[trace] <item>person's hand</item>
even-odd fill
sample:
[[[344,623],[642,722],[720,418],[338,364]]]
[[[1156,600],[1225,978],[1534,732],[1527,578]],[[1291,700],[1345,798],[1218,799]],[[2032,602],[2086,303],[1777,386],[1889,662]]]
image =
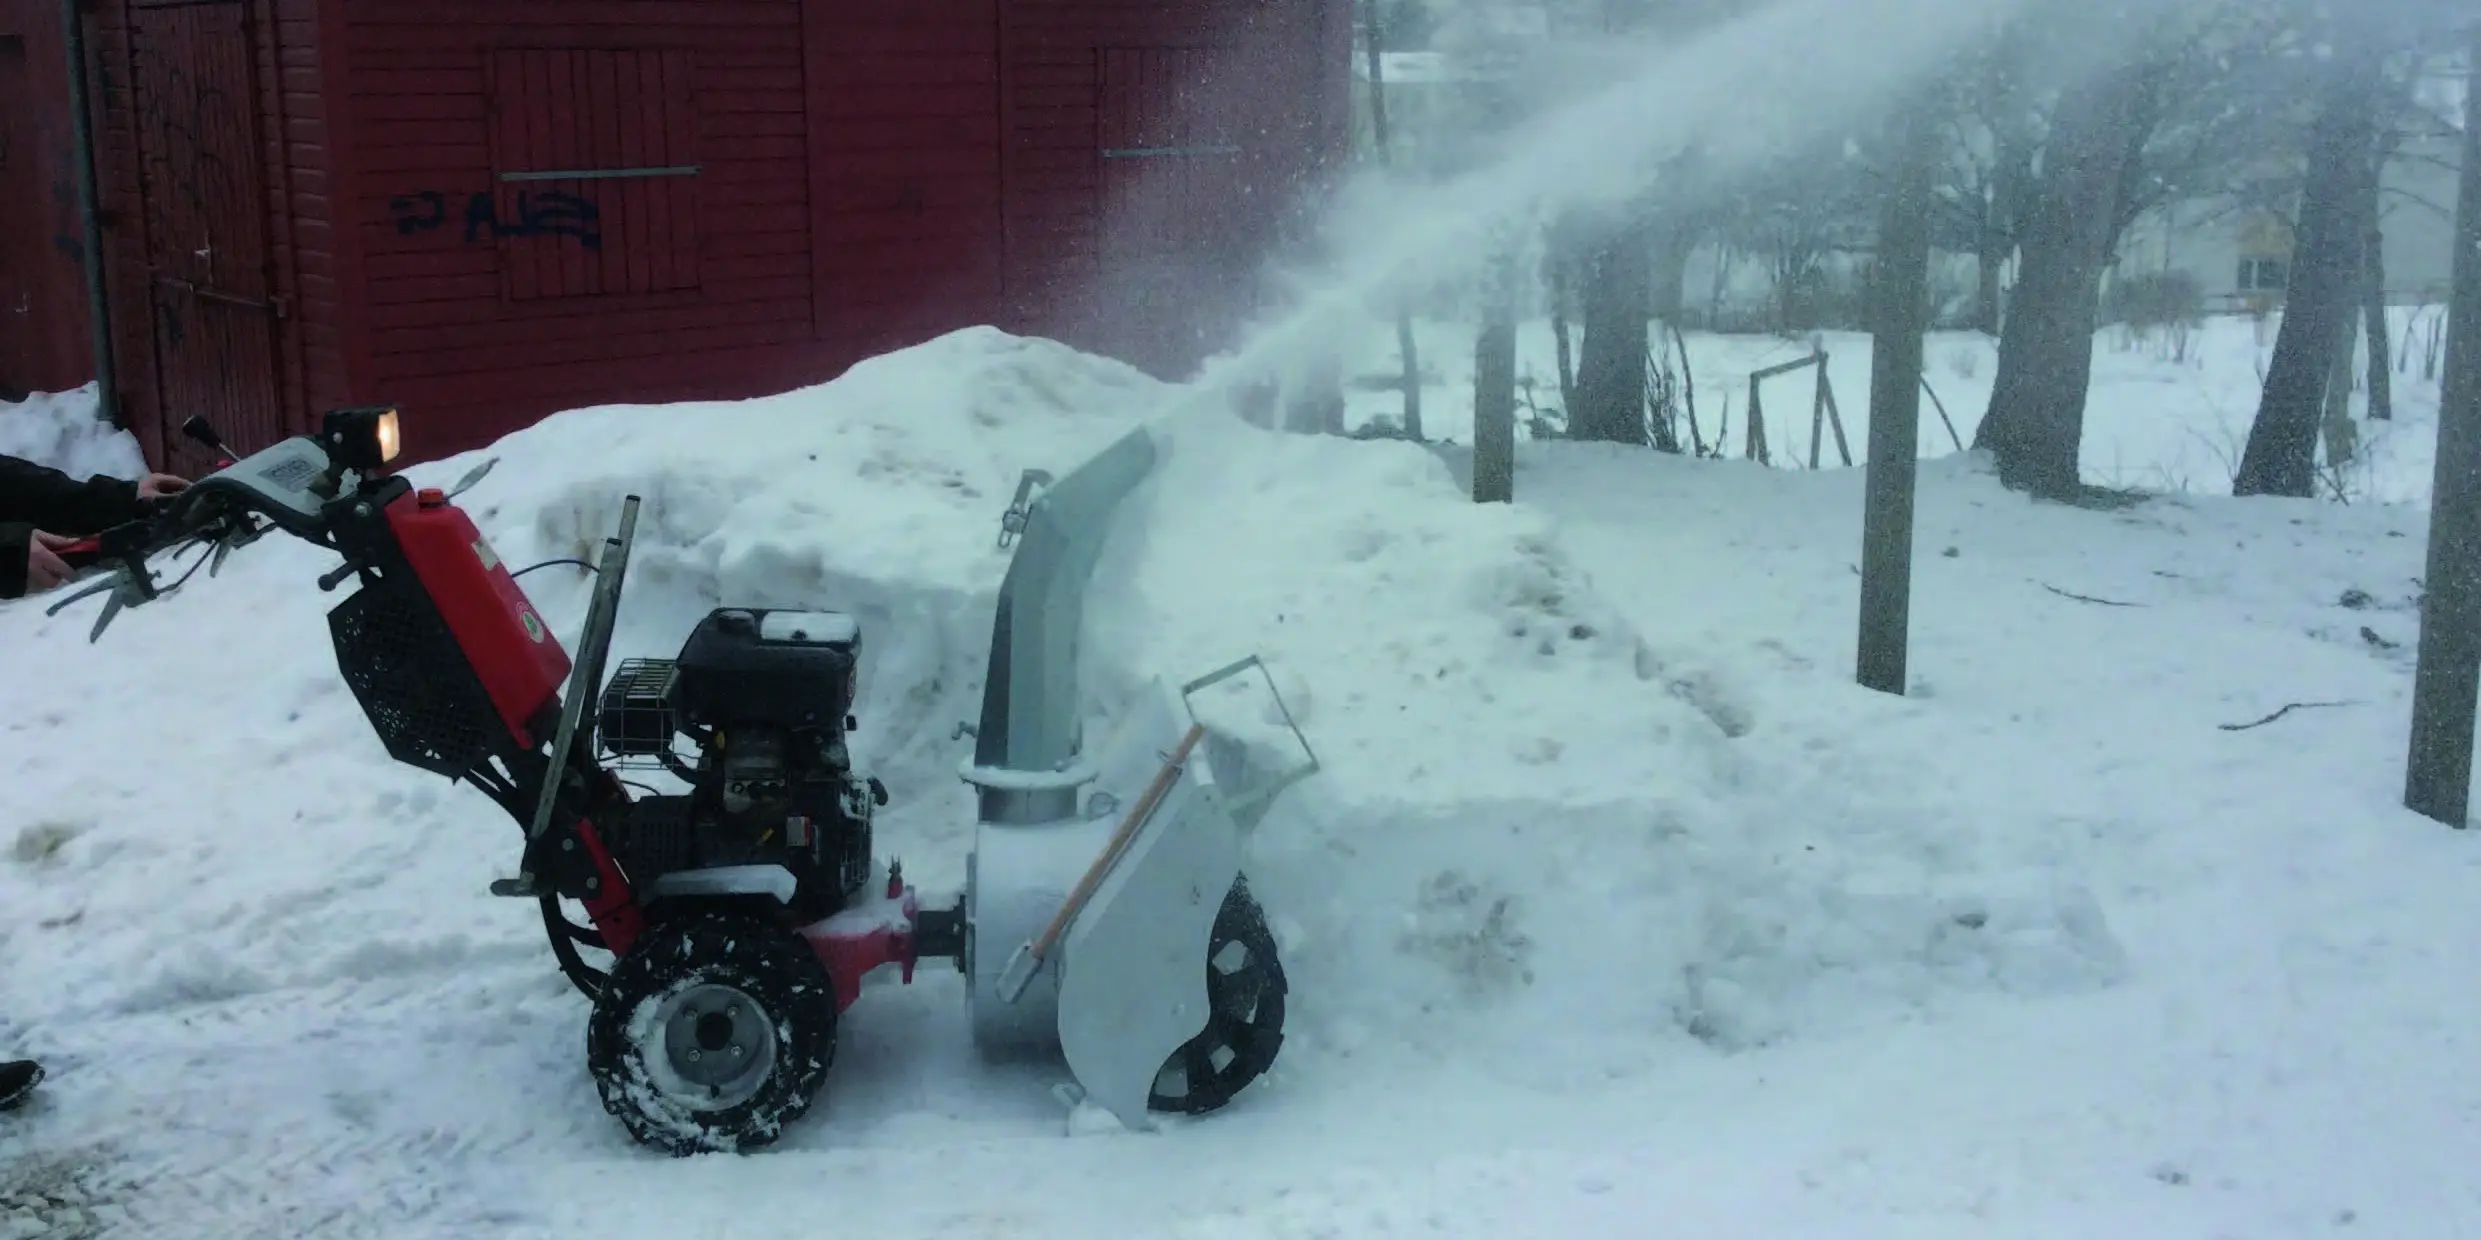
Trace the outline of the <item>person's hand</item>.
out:
[[[37,530],[33,533],[28,542],[26,573],[26,594],[30,596],[52,589],[68,579],[75,572],[58,554],[59,550],[75,543],[77,539]]]
[[[139,482],[136,495],[143,500],[159,499],[180,493],[190,486],[189,480],[177,476],[163,473],[149,473]]]

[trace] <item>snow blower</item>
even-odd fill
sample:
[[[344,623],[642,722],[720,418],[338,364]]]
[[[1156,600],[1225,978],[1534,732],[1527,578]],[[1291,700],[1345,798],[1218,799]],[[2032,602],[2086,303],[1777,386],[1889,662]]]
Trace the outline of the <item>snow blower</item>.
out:
[[[988,1052],[1050,1051],[1066,1061],[1072,1100],[1092,1100],[1133,1130],[1221,1108],[1271,1067],[1282,1041],[1286,983],[1272,935],[1241,871],[1241,840],[1281,791],[1319,766],[1287,710],[1281,718],[1302,759],[1270,774],[1246,744],[1198,723],[1195,694],[1261,666],[1253,656],[1178,687],[1154,681],[1091,751],[1083,744],[1077,668],[1083,596],[1117,505],[1151,474],[1162,445],[1142,428],[1059,480],[1031,471],[1002,521],[1001,545],[1015,547],[997,607],[984,701],[962,777],[977,791],[980,819],[962,893],[929,900],[873,852],[872,819],[890,793],[850,759],[862,635],[853,616],[835,611],[717,607],[695,625],[673,659],[626,659],[604,674],[641,502],[629,495],[602,550],[572,657],[455,499],[491,470],[488,460],[445,493],[392,477],[397,411],[359,407],[326,413],[320,429],[237,459],[201,418],[183,430],[215,451],[218,467],[147,518],[74,545],[65,554],[88,584],[49,610],[103,594],[92,642],[120,611],[175,592],[199,564],[165,586],[149,563],[199,547],[212,575],[231,552],[275,530],[340,554],[319,588],[356,587],[327,614],[339,670],[392,759],[477,787],[515,820],[524,836],[516,875],[492,883],[493,895],[536,902],[559,968],[588,999],[587,1063],[604,1105],[638,1142],[677,1155],[748,1150],[773,1142],[822,1095],[843,1017],[872,975],[945,959],[964,975],[975,1043]],[[625,772],[669,773],[688,791],[663,795]],[[608,969],[587,963],[585,949],[610,953]]]

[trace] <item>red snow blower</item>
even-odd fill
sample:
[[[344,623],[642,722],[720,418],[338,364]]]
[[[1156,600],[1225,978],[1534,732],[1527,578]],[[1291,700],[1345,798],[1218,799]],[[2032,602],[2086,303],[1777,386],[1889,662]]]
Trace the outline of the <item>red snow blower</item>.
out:
[[[850,761],[862,636],[853,617],[835,611],[718,607],[691,630],[676,658],[606,662],[640,504],[629,496],[603,549],[573,660],[455,498],[492,469],[489,460],[445,493],[385,475],[397,443],[395,410],[363,407],[327,413],[321,429],[237,459],[200,418],[183,427],[222,463],[151,516],[74,549],[89,584],[50,609],[105,595],[90,642],[122,611],[175,591],[199,565],[163,587],[148,566],[156,555],[203,547],[211,565],[273,530],[337,552],[344,562],[318,579],[321,590],[356,585],[327,615],[339,670],[392,759],[481,789],[524,829],[518,870],[491,893],[537,903],[560,969],[591,1002],[586,1059],[605,1106],[636,1140],[674,1154],[744,1150],[772,1142],[823,1090],[842,1017],[871,973],[891,966],[907,984],[923,960],[949,960],[965,975],[979,1043],[1048,1041],[1064,1052],[1085,1093],[1135,1127],[1151,1113],[1214,1111],[1271,1067],[1281,1042],[1286,983],[1266,923],[1239,872],[1238,838],[1284,781],[1234,794],[1204,758],[1166,742],[1198,725],[1176,703],[1255,659],[1139,705],[1099,760],[1011,761],[1009,738],[1059,733],[1029,687],[1057,670],[1010,654],[1045,621],[1002,602],[982,726],[965,778],[982,790],[982,822],[965,892],[934,907],[873,853],[872,819],[889,792]],[[1091,571],[1073,548],[1098,535],[1070,530],[1021,491],[1006,528],[1023,532],[1008,585],[1057,609],[1059,574]],[[622,772],[675,777],[688,791],[660,795]],[[580,949],[611,954],[609,968],[590,966]],[[562,901],[582,905],[588,925],[571,922]]]

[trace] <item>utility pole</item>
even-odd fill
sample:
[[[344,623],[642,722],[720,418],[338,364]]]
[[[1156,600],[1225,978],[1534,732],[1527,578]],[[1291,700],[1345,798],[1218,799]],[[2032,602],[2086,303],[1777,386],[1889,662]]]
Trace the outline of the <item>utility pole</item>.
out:
[[[2481,23],[2475,24],[2469,53],[2455,252],[2424,585],[2406,779],[2405,807],[2460,830],[2468,824],[2478,681],[2481,676]]]

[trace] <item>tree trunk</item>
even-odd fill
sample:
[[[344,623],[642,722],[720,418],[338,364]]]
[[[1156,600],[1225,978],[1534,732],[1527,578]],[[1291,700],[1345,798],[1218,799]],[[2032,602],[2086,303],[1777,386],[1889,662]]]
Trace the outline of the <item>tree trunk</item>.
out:
[[[2321,434],[2329,467],[2337,469],[2352,462],[2357,455],[2358,439],[2357,425],[2351,417],[2350,398],[2355,379],[2352,364],[2356,358],[2357,308],[2348,308],[2338,325],[2337,340],[2330,353],[2331,367],[2327,379],[2321,421]]]
[[[2356,39],[2329,69],[2310,137],[2303,199],[2283,317],[2256,414],[2234,483],[2234,495],[2312,497],[2323,401],[2336,347],[2346,341],[2352,309],[2359,302],[2359,170],[2374,153],[2377,62],[2365,39]]]
[[[1385,105],[1385,79],[1382,71],[1384,34],[1377,0],[1365,0],[1365,46],[1374,144],[1382,168],[1392,163],[1390,136]],[[1397,307],[1396,325],[1401,369],[1402,425],[1405,438],[1417,442],[1425,441],[1421,407],[1422,387],[1412,312],[1408,303]]]
[[[1329,348],[1318,347],[1305,358],[1286,386],[1285,425],[1294,432],[1337,435],[1342,434],[1345,409],[1343,386],[1344,365],[1340,354]]]
[[[2467,825],[2476,715],[2476,678],[2481,676],[2481,559],[2472,552],[2481,542],[2481,27],[2475,27],[2469,55],[2446,365],[2441,401],[2404,801],[2411,810],[2460,829]]]
[[[1564,420],[1572,420],[1577,401],[1577,387],[1571,314],[1575,301],[1575,267],[1566,238],[1566,230],[1554,224],[1545,237],[1544,282],[1551,318],[1561,408]]]
[[[1409,310],[1399,309],[1396,326],[1401,364],[1402,407],[1402,425],[1404,437],[1415,442],[1426,442],[1426,434],[1423,424],[1422,399],[1423,387],[1413,319]]]
[[[1583,281],[1583,338],[1578,370],[1576,400],[1569,412],[1569,436],[1574,439],[1642,445],[1647,444],[1646,415],[1647,332],[1651,281],[1648,233],[1640,217],[1633,217],[1607,232],[1591,250]]]
[[[1973,446],[1994,453],[2003,485],[2043,498],[2066,501],[2081,497],[2079,456],[2084,408],[2090,385],[2100,281],[2115,243],[2119,200],[2138,95],[2131,68],[2082,86],[2060,100],[2044,155],[2045,172],[2018,226],[2018,276],[2003,324],[1993,394]]]
[[[2392,420],[2391,332],[2387,311],[2384,235],[2380,195],[2384,170],[2401,137],[2391,129],[2381,137],[2366,187],[2368,199],[2366,212],[2362,296],[2367,343],[2367,417],[2373,420]]]
[[[1993,218],[1994,208],[1985,204],[1978,237],[1975,325],[1977,330],[1994,337],[2000,335],[2002,320],[2000,311],[2001,273],[2010,251],[2005,235],[1997,229]]]
[[[1697,241],[1696,232],[1684,222],[1675,221],[1660,228],[1652,253],[1649,309],[1651,318],[1669,324],[1677,324],[1684,309],[1684,287],[1688,263]]]

